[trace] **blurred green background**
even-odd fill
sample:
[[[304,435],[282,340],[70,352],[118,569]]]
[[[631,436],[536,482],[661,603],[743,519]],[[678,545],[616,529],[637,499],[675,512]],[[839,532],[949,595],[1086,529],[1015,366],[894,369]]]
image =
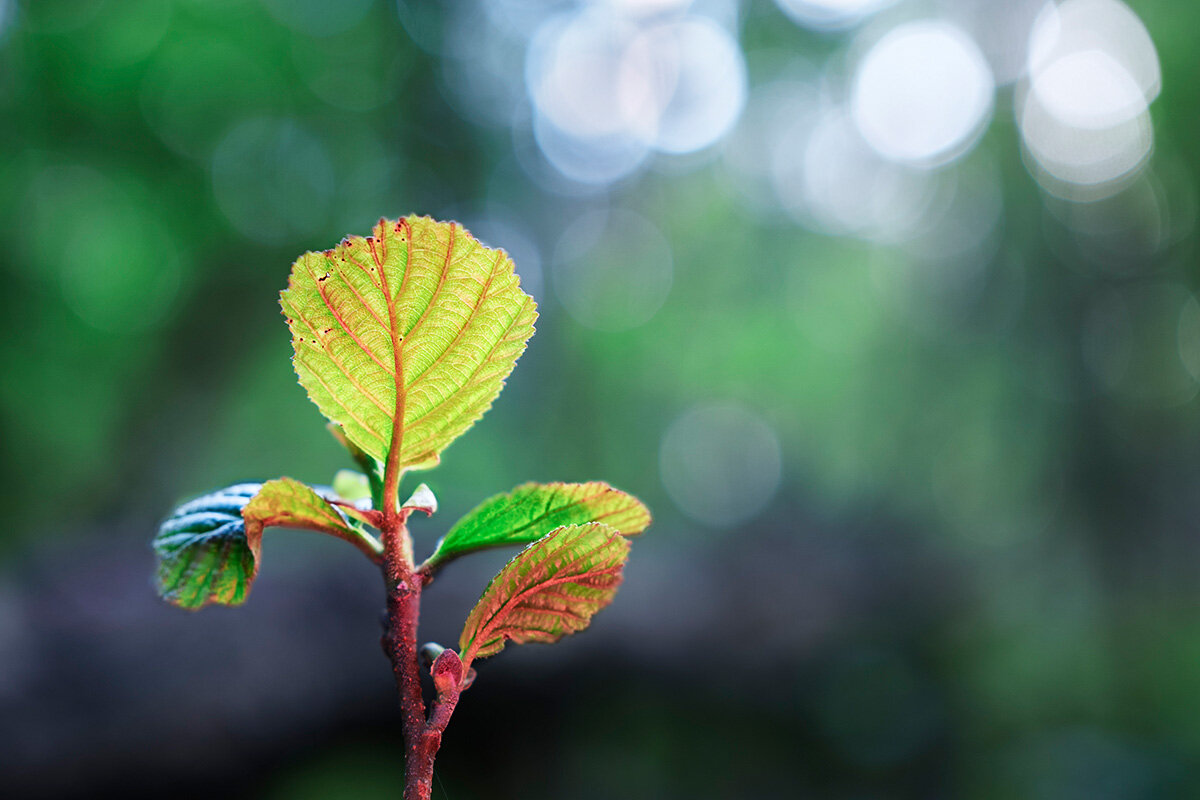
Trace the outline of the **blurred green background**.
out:
[[[354,550],[301,533],[268,534],[262,575],[246,607],[183,614],[153,597],[150,537],[173,502],[222,485],[283,475],[322,484],[348,462],[296,382],[277,298],[293,258],[410,211],[461,221],[487,244],[507,248],[540,308],[539,331],[492,411],[425,475],[443,509],[413,529],[423,550],[478,500],[527,480],[604,479],[645,499],[657,522],[635,545],[625,587],[588,633],[550,648],[514,648],[482,667],[445,737],[434,796],[452,798],[1183,798],[1200,796],[1200,303],[1196,298],[1199,5],[1119,0],[755,0],[462,0],[441,4],[380,0],[0,0],[0,314],[0,464],[8,498],[0,542],[0,782],[8,796],[396,797],[402,774],[398,707],[377,639],[383,587]],[[502,554],[456,565],[428,592],[422,637],[449,643]]]

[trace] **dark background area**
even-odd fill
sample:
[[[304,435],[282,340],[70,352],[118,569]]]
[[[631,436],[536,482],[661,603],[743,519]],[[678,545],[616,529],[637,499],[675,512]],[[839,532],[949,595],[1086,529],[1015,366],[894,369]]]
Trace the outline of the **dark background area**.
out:
[[[277,295],[296,256],[410,211],[461,221],[487,244],[507,248],[540,308],[538,331],[494,408],[425,474],[442,510],[412,524],[419,555],[479,500],[528,480],[606,480],[646,501],[656,522],[634,545],[624,588],[586,633],[550,647],[513,647],[484,663],[449,727],[437,765],[436,798],[1183,798],[1200,796],[1200,321],[1195,229],[1200,110],[1194,40],[1200,6],[1182,2],[922,0],[615,0],[611,2],[312,0],[0,0],[0,315],[0,476],[7,500],[0,535],[0,793],[7,797],[398,797],[403,773],[398,702],[378,641],[384,589],[374,568],[342,543],[298,531],[266,534],[261,575],[244,607],[185,613],[155,598],[150,538],[174,503],[222,485],[283,475],[322,484],[349,462],[296,382]],[[455,562],[426,593],[421,638],[447,643],[507,553]]]

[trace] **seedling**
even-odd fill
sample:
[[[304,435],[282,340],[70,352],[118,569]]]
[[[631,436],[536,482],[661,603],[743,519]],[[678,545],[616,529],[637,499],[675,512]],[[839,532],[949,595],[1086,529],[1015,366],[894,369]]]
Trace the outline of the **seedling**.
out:
[[[153,545],[158,556],[157,589],[165,599],[183,608],[198,609],[210,603],[239,606],[246,598],[259,567],[263,530],[271,526],[318,531],[351,543],[382,570],[388,609],[382,643],[394,671],[401,702],[406,763],[405,800],[430,798],[433,762],[460,694],[474,682],[476,660],[499,653],[507,643],[552,642],[586,627],[594,614],[611,602],[620,583],[632,537],[650,525],[650,514],[639,500],[602,482],[527,484],[488,499],[452,526],[423,561],[417,563],[406,521],[415,510],[432,516],[438,506],[432,492],[422,483],[401,503],[399,491],[406,472],[437,467],[442,452],[491,406],[534,331],[536,304],[521,289],[511,260],[503,251],[486,248],[458,224],[411,216],[398,221],[380,220],[369,237],[349,236],[333,249],[306,253],[296,261],[280,302],[292,335],[294,367],[300,382],[362,472],[340,471],[329,488],[310,486],[290,478],[231,486],[181,505],[162,525]],[[486,548],[525,546],[490,582],[466,620],[457,651],[431,643],[417,649],[420,596],[441,568],[454,559]],[[421,668],[430,672],[433,700],[427,710],[422,689]]]

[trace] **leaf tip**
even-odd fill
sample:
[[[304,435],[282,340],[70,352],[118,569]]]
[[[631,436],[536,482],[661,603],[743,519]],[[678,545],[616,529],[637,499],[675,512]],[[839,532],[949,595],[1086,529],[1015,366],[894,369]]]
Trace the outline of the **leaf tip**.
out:
[[[436,497],[427,484],[421,482],[416,488],[410,497],[402,504],[402,508],[412,510],[424,512],[428,516],[432,516],[438,510],[438,502]]]

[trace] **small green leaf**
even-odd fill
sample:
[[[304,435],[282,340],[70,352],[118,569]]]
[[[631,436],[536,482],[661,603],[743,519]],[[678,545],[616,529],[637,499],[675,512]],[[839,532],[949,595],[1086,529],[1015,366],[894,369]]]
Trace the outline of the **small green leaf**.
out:
[[[584,525],[569,525],[552,531],[520,552],[493,579],[468,617],[460,638],[460,650],[465,671],[474,659],[490,656],[501,651],[507,643],[552,642],[586,627],[595,613],[611,602],[622,580],[622,570],[630,548],[629,542],[613,527],[598,522]]]
[[[371,496],[371,487],[367,476],[357,471],[342,469],[335,474],[331,487],[334,493],[341,499],[347,502],[356,503],[360,500],[369,500]]]
[[[442,538],[426,563],[426,568],[436,568],[463,554],[484,548],[531,543],[552,530],[564,525],[603,522],[627,537],[642,532],[651,522],[650,512],[638,499],[603,482],[525,484],[508,493],[491,497],[466,515]]]
[[[340,425],[346,439],[374,459],[408,470],[436,466],[442,451],[490,407],[533,332],[535,302],[521,290],[510,259],[503,251],[488,249],[457,224],[412,216],[396,221],[380,220],[370,237],[348,236],[335,249],[306,253],[294,263],[287,289],[281,293],[281,305],[292,333],[295,369],[302,385],[325,416]]]
[[[181,505],[162,525],[153,543],[159,561],[156,577],[157,590],[163,598],[183,608],[196,609],[212,602],[236,606],[244,601],[257,568],[257,557],[248,545],[242,509],[261,488],[261,484],[238,484]]]
[[[248,543],[257,560],[260,551],[262,530],[267,526],[277,526],[323,532],[345,540],[362,550],[375,560],[381,558],[383,549],[381,544],[368,534],[350,525],[342,512],[306,485],[290,478],[285,477],[267,482],[242,510]]]
[[[183,504],[162,524],[153,544],[159,559],[156,581],[159,595],[182,608],[197,609],[211,603],[238,605],[245,601],[257,572],[260,557],[262,531],[269,525],[314,530],[346,539],[376,561],[381,558],[382,546],[370,535],[351,526],[340,512],[307,486],[287,477],[262,484],[238,484]]]

